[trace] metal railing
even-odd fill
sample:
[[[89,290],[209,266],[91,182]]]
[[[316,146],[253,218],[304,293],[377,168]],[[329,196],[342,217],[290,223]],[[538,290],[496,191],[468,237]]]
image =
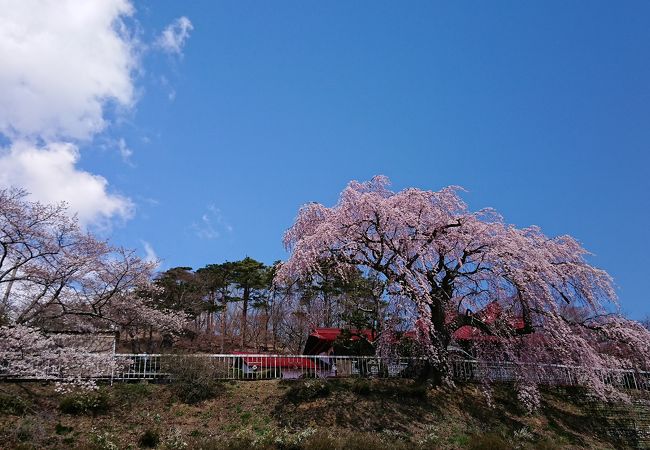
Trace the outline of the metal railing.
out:
[[[0,380],[61,380],[76,378],[117,381],[166,379],[173,378],[174,374],[197,363],[215,379],[226,380],[294,379],[307,378],[410,378],[419,376],[427,367],[426,360],[422,358],[363,356],[270,355],[262,354],[189,354],[185,355],[169,354],[99,354],[96,361],[88,361],[77,371],[63,370],[55,360],[31,361],[28,368],[17,358],[0,361]],[[650,372],[619,369],[603,369],[595,371],[583,367],[553,364],[533,364],[523,365],[504,362],[453,359],[447,362],[452,380],[460,382],[517,382],[525,372],[527,378],[544,385],[569,386],[584,386],[588,378],[598,377],[602,382],[619,388],[628,389],[650,390]]]
[[[324,356],[302,355],[224,354],[204,354],[182,355],[160,354],[116,354],[117,368],[112,375],[112,380],[159,379],[168,378],[179,366],[187,365],[188,358],[201,360],[217,379],[232,380],[287,379],[312,378],[347,378],[352,377],[375,378],[408,378],[416,376],[425,368],[425,358],[391,358],[372,356]],[[564,386],[582,386],[588,376],[593,376],[594,372],[577,366],[542,364],[516,365],[512,363],[453,359],[448,362],[452,380],[462,382],[516,382],[523,367],[529,377],[540,384]],[[650,390],[650,372],[619,369],[602,369],[595,374],[604,382],[620,388]]]
[[[366,356],[324,356],[302,355],[230,354],[204,354],[182,355],[158,354],[117,354],[118,368],[113,375],[113,379],[118,380],[167,378],[179,366],[185,364],[190,359],[201,359],[216,379],[230,380],[319,378],[350,377],[411,377],[424,362],[423,358],[386,358]]]

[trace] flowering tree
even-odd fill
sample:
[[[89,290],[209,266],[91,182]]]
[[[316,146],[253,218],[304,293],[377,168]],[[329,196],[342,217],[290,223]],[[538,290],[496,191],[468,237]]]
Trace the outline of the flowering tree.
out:
[[[133,251],[113,247],[80,229],[75,218],[68,217],[66,205],[45,205],[27,200],[25,191],[4,189],[0,193],[0,321],[8,326],[1,331],[4,338],[0,340],[0,355],[5,362],[13,352],[9,342],[20,342],[23,336],[30,336],[30,341],[37,342],[33,329],[73,331],[87,331],[126,330],[131,327],[147,325],[163,332],[180,332],[186,319],[183,314],[165,310],[156,304],[151,281],[154,265],[139,258]],[[50,348],[51,342],[43,341],[40,345]]]
[[[136,322],[147,322],[161,329],[178,329],[182,324],[183,316],[156,307],[151,295],[142,295],[156,291],[151,284],[154,265],[139,258],[134,251],[113,247],[80,229],[75,219],[68,216],[65,205],[47,205],[26,201],[26,192],[18,190],[0,190],[0,289],[2,301],[0,308],[4,323],[78,330],[108,329],[111,325],[124,327]]]
[[[110,377],[113,370],[119,366],[111,353],[82,351],[78,348],[67,347],[58,345],[52,337],[44,335],[34,328],[18,325],[0,327],[0,378],[19,379],[55,380],[59,383],[58,390],[65,391],[73,387],[88,389],[96,388],[93,377]]]
[[[368,182],[351,182],[342,193],[337,204],[330,208],[313,202],[302,207],[294,224],[285,234],[284,243],[292,254],[277,275],[280,283],[317,271],[320,260],[334,261],[342,274],[351,266],[380,273],[387,286],[386,297],[406,299],[416,312],[416,330],[434,368],[434,380],[441,382],[448,377],[448,348],[456,332],[463,327],[471,327],[485,337],[492,356],[520,364],[545,362],[568,363],[587,367],[591,371],[584,375],[586,383],[603,392],[607,389],[598,382],[597,369],[607,367],[647,367],[650,356],[650,334],[638,324],[610,311],[616,309],[616,296],[610,275],[586,262],[587,251],[571,236],[546,237],[538,227],[518,228],[508,224],[493,210],[470,211],[458,195],[459,187],[449,187],[437,192],[409,189],[398,192],[389,191],[387,178],[379,176]],[[499,316],[489,318],[478,312],[490,309],[488,305],[498,305]],[[522,385],[527,385],[526,372],[522,370]]]

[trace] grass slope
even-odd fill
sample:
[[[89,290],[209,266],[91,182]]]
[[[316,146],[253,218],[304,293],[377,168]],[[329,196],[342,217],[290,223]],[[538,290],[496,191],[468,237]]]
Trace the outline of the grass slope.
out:
[[[57,394],[51,385],[33,384],[0,384],[0,448],[97,449],[147,448],[186,449],[236,449],[240,448],[287,449],[370,449],[403,448],[482,449],[630,448],[648,445],[638,437],[648,432],[646,418],[650,409],[641,401],[630,407],[598,405],[578,390],[554,389],[543,391],[542,409],[533,415],[526,414],[518,404],[511,388],[499,385],[493,389],[491,404],[476,385],[462,385],[452,389],[427,389],[405,380],[305,380],[292,382],[272,381],[235,382],[219,384],[213,398],[192,405],[181,402],[173,385],[129,384],[102,387],[99,392],[88,396]]]

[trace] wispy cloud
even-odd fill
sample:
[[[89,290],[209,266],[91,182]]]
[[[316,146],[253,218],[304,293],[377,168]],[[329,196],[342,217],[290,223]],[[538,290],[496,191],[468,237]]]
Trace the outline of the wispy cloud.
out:
[[[121,157],[124,163],[131,167],[136,167],[131,160],[131,156],[133,155],[133,151],[128,147],[124,139],[125,138],[120,138],[117,142],[117,146]]]
[[[181,55],[185,44],[190,35],[190,33],[194,28],[190,20],[187,17],[183,16],[175,20],[165,28],[156,41],[156,46],[165,52],[172,54]]]
[[[232,225],[226,221],[220,209],[212,204],[207,206],[207,211],[202,215],[199,221],[192,223],[191,227],[190,227],[194,234],[201,239],[212,240],[221,237],[224,232],[231,233],[233,229]]]
[[[141,244],[143,245],[145,253],[144,261],[151,263],[156,263],[156,268],[160,268],[161,262],[151,244],[145,240],[141,240]]]

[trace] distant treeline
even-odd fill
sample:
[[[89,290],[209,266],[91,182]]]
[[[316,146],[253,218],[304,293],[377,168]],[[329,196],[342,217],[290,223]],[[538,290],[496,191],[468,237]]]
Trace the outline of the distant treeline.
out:
[[[151,327],[129,329],[129,333],[120,340],[125,350],[136,352],[174,349],[216,352],[247,351],[274,352],[300,352],[311,329],[318,327],[336,327],[351,330],[369,329],[377,332],[387,305],[383,297],[385,284],[377,275],[365,274],[358,270],[339,273],[324,261],[312,275],[287,285],[274,283],[274,275],[281,262],[268,265],[249,257],[240,260],[207,265],[195,270],[190,267],[175,267],[158,274],[154,280],[155,291],[146,293],[158,308],[186,313],[191,320],[189,327],[181,337],[162,336]]]

